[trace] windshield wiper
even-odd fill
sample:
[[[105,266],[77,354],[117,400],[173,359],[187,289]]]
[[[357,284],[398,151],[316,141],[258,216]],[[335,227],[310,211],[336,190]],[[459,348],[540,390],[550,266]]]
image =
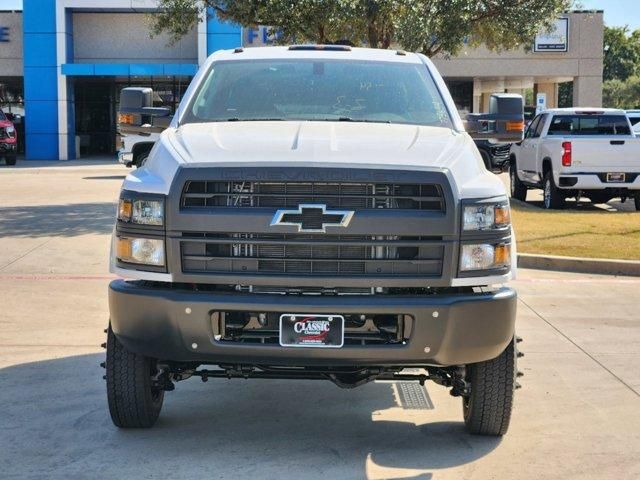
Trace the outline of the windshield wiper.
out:
[[[350,117],[340,117],[336,120],[338,121],[343,122],[350,122],[371,123],[382,123],[389,124],[392,123],[388,120],[378,120],[358,119],[354,119]],[[325,119],[325,121],[336,121],[332,119],[331,119]]]
[[[217,120],[220,121],[236,122],[245,121],[249,122],[264,121],[284,121],[284,119],[282,118],[243,118],[233,117],[223,120]]]

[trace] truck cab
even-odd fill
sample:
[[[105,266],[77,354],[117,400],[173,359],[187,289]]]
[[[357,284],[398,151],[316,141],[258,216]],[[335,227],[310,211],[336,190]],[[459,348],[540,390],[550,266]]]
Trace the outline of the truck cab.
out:
[[[239,49],[214,53],[200,69],[167,129],[163,131],[144,165],[127,176],[122,187],[112,245],[111,270],[120,277],[109,286],[110,321],[106,346],[107,392],[112,421],[119,427],[151,427],[159,416],[165,392],[189,377],[328,380],[347,389],[375,380],[432,380],[462,399],[465,424],[471,433],[502,436],[508,428],[516,382],[515,291],[505,284],[516,274],[515,242],[507,193],[500,179],[487,171],[468,131],[480,137],[511,141],[522,138],[522,98],[510,95],[492,97],[490,113],[461,120],[439,72],[425,56],[398,51],[366,49],[332,45]],[[144,123],[138,117],[167,115],[150,104],[151,92],[131,91],[121,97],[121,113],[131,115],[129,129]]]

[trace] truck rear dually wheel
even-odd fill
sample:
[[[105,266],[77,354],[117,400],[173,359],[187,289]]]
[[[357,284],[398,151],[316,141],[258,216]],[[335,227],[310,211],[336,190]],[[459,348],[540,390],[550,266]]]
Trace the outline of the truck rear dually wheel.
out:
[[[634,198],[635,207],[636,211],[640,211],[640,193],[636,193],[635,197]]]
[[[109,326],[107,342],[106,377],[109,410],[113,423],[120,428],[148,428],[154,425],[161,411],[164,395],[164,390],[154,385],[158,373],[156,360],[128,351],[119,341]]]
[[[493,436],[503,436],[507,431],[509,426],[513,404],[516,381],[516,348],[514,339],[497,358],[467,366],[466,380],[470,385],[470,394],[463,398],[463,411],[465,424],[469,432],[473,434]]]

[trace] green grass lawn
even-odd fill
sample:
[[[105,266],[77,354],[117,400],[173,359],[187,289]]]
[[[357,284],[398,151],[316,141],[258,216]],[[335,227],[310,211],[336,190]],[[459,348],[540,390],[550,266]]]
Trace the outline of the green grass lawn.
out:
[[[515,201],[512,205],[512,219],[516,235],[518,252],[527,253],[596,258],[609,258],[631,260],[640,260],[640,212],[576,211],[547,211],[519,204]]]

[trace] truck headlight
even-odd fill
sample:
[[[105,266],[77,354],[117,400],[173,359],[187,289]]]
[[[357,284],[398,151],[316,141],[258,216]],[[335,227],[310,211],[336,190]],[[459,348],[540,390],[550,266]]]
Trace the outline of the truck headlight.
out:
[[[141,225],[164,226],[164,199],[141,199],[121,198],[119,202],[118,213],[118,219],[124,222]]]
[[[160,239],[140,238],[122,237],[116,237],[116,258],[122,262],[156,266],[165,266],[165,254],[164,241]]]
[[[4,128],[7,134],[10,138],[13,138],[15,135],[16,131],[14,127],[10,125]]]
[[[507,228],[510,224],[510,208],[508,202],[501,202],[497,203],[491,203],[468,205],[464,206],[463,221],[463,231],[475,231],[498,230]]]
[[[510,267],[511,263],[511,246],[507,243],[494,244],[486,243],[480,243],[476,244],[463,244],[461,249],[460,262],[460,271],[465,272],[484,270],[497,270]]]

